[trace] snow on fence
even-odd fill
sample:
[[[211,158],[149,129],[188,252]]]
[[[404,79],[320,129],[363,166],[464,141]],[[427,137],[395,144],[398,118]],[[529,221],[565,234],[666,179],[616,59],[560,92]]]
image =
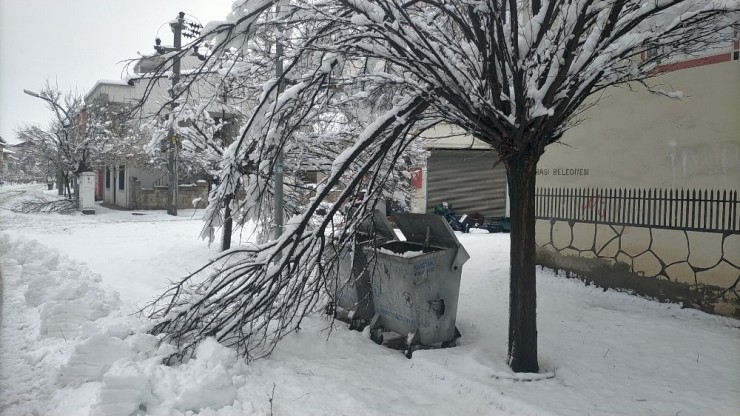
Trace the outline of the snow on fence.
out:
[[[558,220],[602,224],[618,225],[695,231],[740,233],[740,225],[738,192],[725,190],[642,189],[582,188],[538,188],[535,193],[536,199],[536,218],[542,219]]]

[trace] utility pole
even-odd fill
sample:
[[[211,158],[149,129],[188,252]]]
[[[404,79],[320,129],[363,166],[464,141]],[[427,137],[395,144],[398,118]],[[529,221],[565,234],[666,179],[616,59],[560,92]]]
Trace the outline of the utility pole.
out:
[[[177,136],[175,134],[174,119],[177,106],[175,102],[175,88],[180,81],[180,56],[179,52],[182,47],[182,36],[192,38],[198,36],[201,25],[196,23],[188,22],[186,27],[185,12],[179,12],[175,20],[169,23],[174,37],[173,47],[164,47],[160,38],[155,39],[154,49],[161,55],[172,52],[178,52],[172,59],[172,86],[170,89],[170,115],[173,119],[170,124],[170,128],[167,134],[167,170],[169,174],[169,184],[167,188],[167,214],[177,216],[177,187],[179,180],[177,176],[178,149]],[[190,30],[184,34],[183,30]]]
[[[177,216],[178,174],[179,150],[177,137],[174,131],[174,119],[175,111],[177,106],[175,102],[176,93],[175,89],[180,80],[181,72],[180,57],[180,53],[182,45],[182,37],[193,38],[199,36],[202,24],[190,21],[186,21],[184,12],[179,12],[175,21],[169,22],[174,36],[173,47],[165,47],[161,45],[161,39],[156,38],[154,49],[161,55],[172,52],[177,52],[173,58],[173,73],[170,94],[171,102],[170,115],[173,119],[168,132],[167,142],[168,152],[168,165],[169,181],[167,197],[167,214]]]
[[[281,236],[284,228],[283,207],[283,193],[284,171],[284,160],[282,150],[279,150],[276,159],[274,193],[274,222],[273,235],[276,239]],[[283,53],[282,34],[279,34],[276,40],[275,50],[276,60],[276,76],[278,80],[278,86],[276,96],[276,106],[277,100],[284,90],[284,83],[281,79],[283,75],[283,61],[282,57]],[[279,19],[281,6],[278,4],[276,7],[276,14]]]
[[[179,180],[178,175],[178,145],[177,138],[174,132],[174,126],[171,124],[168,135],[169,146],[168,157],[169,184],[167,198],[167,213],[173,216],[177,216],[177,207],[178,185]],[[176,109],[175,96],[175,89],[180,79],[180,59],[179,54],[176,54],[173,60],[173,69],[172,84],[170,92],[171,101],[171,108],[170,117],[174,118]],[[179,52],[181,45],[181,37],[185,12],[179,12],[177,19],[169,24],[174,34],[173,49]],[[175,123],[173,118],[170,123]]]

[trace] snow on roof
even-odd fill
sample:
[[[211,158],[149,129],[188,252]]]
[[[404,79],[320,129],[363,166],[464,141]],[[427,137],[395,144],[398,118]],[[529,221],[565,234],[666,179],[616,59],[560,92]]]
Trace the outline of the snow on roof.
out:
[[[155,71],[157,67],[164,63],[165,59],[162,55],[146,55],[148,56],[143,56],[138,60],[134,66],[134,72],[138,75],[143,75]]]
[[[460,149],[483,150],[487,150],[491,149],[490,145],[470,135],[461,129],[450,125],[442,124],[426,131],[421,135],[425,139],[424,144],[424,149]]]
[[[103,87],[117,86],[132,87],[124,80],[106,80],[100,79],[102,80],[98,80],[85,96],[83,101],[88,102],[93,96],[95,91]]]

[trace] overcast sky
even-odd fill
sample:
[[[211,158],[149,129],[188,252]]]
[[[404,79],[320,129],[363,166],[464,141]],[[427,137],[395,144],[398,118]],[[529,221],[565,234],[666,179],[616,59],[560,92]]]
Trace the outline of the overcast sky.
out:
[[[23,89],[38,91],[47,79],[64,91],[72,90],[84,95],[98,79],[121,79],[124,66],[120,61],[137,57],[139,52],[146,54],[153,53],[154,40],[158,33],[164,44],[172,44],[172,33],[167,23],[175,18],[179,10],[195,16],[204,24],[212,20],[223,20],[231,9],[232,0],[65,0],[0,0],[0,134],[6,141],[15,142],[14,128],[23,123],[39,123],[46,125],[49,119],[49,113],[40,100],[23,94]]]

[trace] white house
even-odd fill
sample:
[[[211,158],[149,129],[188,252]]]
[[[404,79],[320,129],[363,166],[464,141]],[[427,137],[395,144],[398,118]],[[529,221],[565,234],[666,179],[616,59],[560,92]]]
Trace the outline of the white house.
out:
[[[97,170],[96,197],[106,203],[130,209],[139,209],[166,208],[162,201],[167,198],[158,194],[166,192],[169,182],[169,177],[166,170],[143,166],[125,158]],[[85,96],[85,104],[103,103],[108,104],[120,104],[122,108],[139,104],[143,97],[148,93],[133,123],[149,122],[156,116],[169,99],[170,80],[163,76],[154,77],[147,72],[155,70],[162,57],[156,56],[142,58],[135,66],[136,75],[128,80],[99,80]],[[214,95],[217,83],[206,82],[200,84],[190,99],[196,100]],[[178,208],[192,208],[192,186],[180,183],[184,188],[179,191]],[[199,66],[200,62],[196,57],[187,57],[181,61],[185,80],[188,72]],[[196,187],[199,197],[208,200],[200,187]],[[150,197],[149,191],[156,191],[156,197]]]
[[[16,173],[17,169],[17,165],[18,159],[15,152],[8,147],[10,147],[7,142],[6,143],[2,137],[0,137],[0,179],[4,179],[8,175]]]

